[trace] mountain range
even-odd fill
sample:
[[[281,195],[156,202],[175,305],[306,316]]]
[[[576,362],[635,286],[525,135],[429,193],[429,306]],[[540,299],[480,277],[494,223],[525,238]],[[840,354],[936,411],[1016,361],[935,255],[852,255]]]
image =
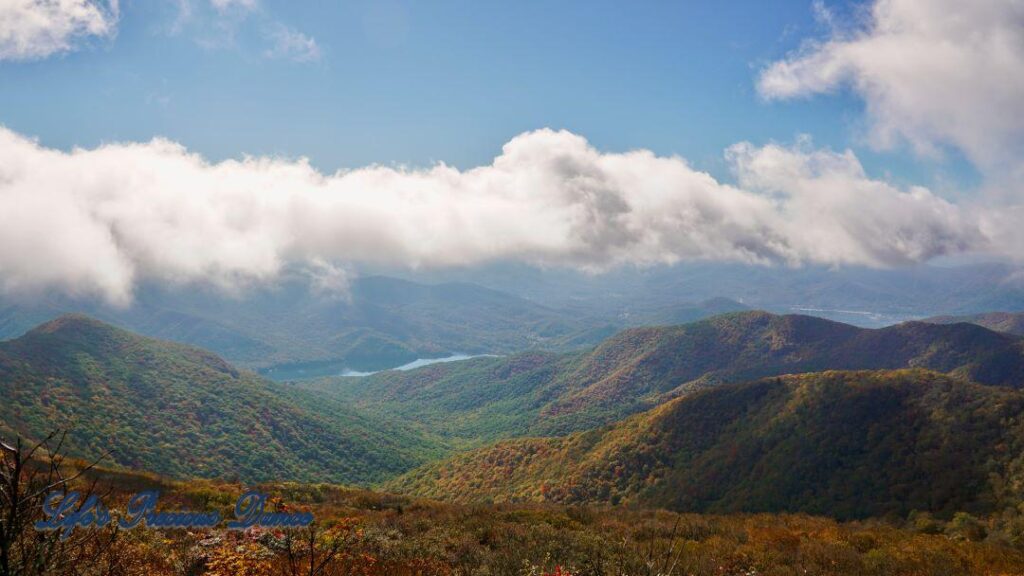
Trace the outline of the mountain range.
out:
[[[502,357],[485,357],[357,378],[335,377],[280,384],[233,366],[213,353],[192,346],[144,337],[82,315],[64,315],[0,346],[0,433],[38,439],[55,429],[68,429],[71,454],[92,459],[110,450],[109,463],[179,477],[236,478],[246,482],[282,479],[380,486],[406,494],[465,500],[530,500],[569,503],[622,503],[706,511],[804,511],[846,518],[928,511],[991,511],[1020,501],[1024,446],[1024,338],[965,323],[946,325],[912,322],[881,329],[865,329],[813,317],[750,311],[725,314],[688,324],[626,329],[589,350],[567,352],[530,351]]]
[[[610,272],[598,275],[499,264],[474,270],[426,271],[365,270],[330,282],[293,269],[274,285],[251,285],[229,292],[213,287],[144,284],[137,289],[129,306],[118,306],[87,298],[47,293],[0,297],[0,339],[17,337],[37,325],[66,313],[82,313],[148,336],[190,344],[213,351],[237,366],[258,370],[272,379],[285,380],[393,368],[417,360],[464,354],[509,354],[525,350],[568,351],[589,348],[624,328],[688,323],[718,314],[754,309],[819,316],[871,328],[939,314],[962,315],[1001,309],[1024,310],[1024,276],[1017,267],[995,264],[944,267],[930,266],[901,270],[872,270],[853,267],[835,270],[812,267],[790,270],[723,264],[692,264]]]
[[[627,329],[584,352],[560,353],[528,352],[501,358],[482,358],[458,363],[440,364],[409,372],[386,372],[362,379],[332,378],[303,382],[302,387],[319,391],[376,415],[394,414],[456,439],[465,441],[492,440],[503,436],[561,434],[596,427],[651,408],[670,399],[704,387],[790,373],[830,370],[893,369],[919,367],[948,373],[966,381],[1013,387],[1024,385],[1024,339],[971,324],[944,325],[910,322],[880,329],[866,329],[814,317],[753,311],[727,314],[683,325]]]
[[[720,313],[745,309],[740,303],[720,298],[696,303],[679,302],[640,316],[615,319],[593,317],[555,309],[506,293],[468,283],[423,284],[384,276],[361,276],[331,293],[298,276],[275,287],[256,287],[235,295],[213,290],[187,290],[150,286],[140,289],[130,307],[118,307],[97,301],[52,295],[0,300],[0,339],[17,337],[37,325],[67,313],[81,313],[156,338],[189,344],[213,351],[237,366],[257,370],[273,380],[291,380],[353,371],[364,372],[396,367],[421,359],[435,359],[453,355],[506,354],[528,349],[569,350],[590,347],[623,327],[640,323],[675,323],[692,321]]]
[[[571,311],[584,316],[618,320],[651,317],[656,311],[684,300],[695,302],[724,297],[750,308],[782,313],[804,313],[866,327],[880,327],[904,321],[939,315],[965,315],[997,310],[1024,310],[1024,273],[1020,265],[1004,263],[976,263],[941,266],[931,265],[886,269],[852,266],[836,267],[811,265],[795,268],[706,262],[692,262],[673,265],[615,269],[598,275],[568,270],[540,269],[524,265],[506,264],[410,274],[391,271],[387,272],[419,281],[440,282],[468,282],[500,290],[555,309]]]
[[[420,358],[444,357],[456,353],[506,353],[535,346],[542,346],[603,325],[561,312],[497,291],[466,283],[427,285],[386,277],[360,277],[333,292],[311,285],[306,279],[296,278],[273,287],[256,287],[236,295],[214,290],[186,290],[151,286],[140,289],[130,307],[117,307],[94,301],[55,296],[24,301],[10,300],[0,303],[0,338],[17,336],[35,325],[66,313],[82,313],[153,337],[181,342],[209,349],[239,366],[261,370],[271,377],[291,378],[320,373],[339,373],[347,369],[365,371],[399,366]]]

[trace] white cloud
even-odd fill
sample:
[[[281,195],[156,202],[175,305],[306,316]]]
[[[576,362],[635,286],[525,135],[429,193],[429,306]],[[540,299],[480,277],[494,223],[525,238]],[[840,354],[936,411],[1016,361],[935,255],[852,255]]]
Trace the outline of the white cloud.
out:
[[[119,0],[0,0],[0,60],[34,60],[73,50],[86,39],[111,37],[116,34],[119,15]],[[274,20],[271,16],[260,10],[259,0],[209,0],[205,12],[208,18],[196,19],[193,0],[176,0],[176,16],[166,29],[170,35],[180,34],[189,23],[199,36],[196,41],[207,47],[233,46],[236,41],[236,29],[244,25],[254,25],[262,29],[261,40],[269,46],[263,52],[265,56],[300,62],[318,61],[322,54],[321,48],[314,38]],[[258,21],[252,24],[253,17]]]
[[[303,63],[319,61],[322,55],[321,47],[314,38],[277,20],[268,12],[262,9],[258,0],[209,0],[209,5],[213,10],[205,20],[195,21],[192,0],[179,0],[178,17],[170,28],[172,34],[180,33],[187,23],[192,21],[192,26],[198,35],[197,42],[205,48],[214,49],[229,47],[238,48],[238,33],[245,27],[254,28],[264,47],[262,53],[265,57]]]
[[[872,143],[882,148],[890,148],[901,141],[909,142],[921,154],[934,154],[947,145],[960,149],[981,169],[992,174],[1017,169],[1024,154],[1024,1],[1015,0],[875,0],[863,25],[845,29],[835,27],[834,15],[829,15],[832,32],[826,39],[809,43],[790,57],[771,65],[761,73],[758,88],[767,98],[788,98],[832,91],[847,85],[865,100],[870,118]]]
[[[267,38],[271,43],[271,47],[265,53],[266,57],[287,59],[297,62],[310,62],[319,60],[321,56],[321,50],[314,38],[308,36],[296,30],[280,24],[275,24],[267,34]]]
[[[728,152],[741,186],[751,191],[774,195],[779,198],[778,209],[784,223],[785,233],[803,260],[834,264],[852,263],[902,265],[923,262],[938,256],[990,249],[989,237],[982,233],[978,215],[941,199],[922,187],[901,190],[886,182],[868,178],[854,153],[807,149],[806,145],[790,148],[772,145],[757,148],[745,142],[731,147]]]
[[[468,265],[502,259],[594,270],[622,264],[640,265],[702,259],[759,263],[896,265],[991,246],[980,218],[919,188],[904,190],[867,178],[851,153],[740,144],[729,150],[741,187],[725,185],[676,157],[658,157],[648,150],[603,154],[578,135],[542,129],[512,138],[490,165],[463,171],[444,165],[418,170],[374,166],[324,175],[305,162],[261,157],[212,163],[167,140],[109,145],[66,152],[45,148],[19,134],[0,128],[0,287],[9,291],[55,288],[75,293],[99,294],[116,303],[129,301],[135,283],[144,278],[173,282],[211,282],[224,286],[271,279],[288,267],[316,270],[328,286],[343,286],[345,265],[367,263],[414,267]]]
[[[210,0],[213,7],[218,11],[222,13],[226,13],[231,11],[250,12],[256,10],[258,6],[257,0]]]
[[[91,37],[110,37],[115,34],[119,11],[117,0],[105,2],[89,0],[0,0],[0,60],[33,60],[73,50],[81,40]]]

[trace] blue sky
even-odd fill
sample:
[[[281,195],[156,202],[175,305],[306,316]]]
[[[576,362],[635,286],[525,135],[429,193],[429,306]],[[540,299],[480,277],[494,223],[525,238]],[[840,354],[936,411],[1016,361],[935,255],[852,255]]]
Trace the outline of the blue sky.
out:
[[[582,135],[603,151],[648,148],[661,155],[678,154],[723,179],[729,176],[722,159],[723,149],[736,142],[791,142],[800,134],[809,134],[818,145],[855,148],[870,172],[932,185],[944,179],[969,180],[972,171],[953,154],[938,162],[897,153],[878,154],[860,143],[862,103],[845,93],[769,103],[756,93],[757,71],[826,31],[808,1],[768,2],[512,2],[264,2],[254,9],[237,8],[222,12],[193,1],[187,18],[176,3],[135,1],[122,5],[116,37],[89,42],[86,48],[40,61],[0,63],[0,123],[53,147],[92,146],[105,142],[168,137],[212,159],[254,155],[306,156],[325,172],[377,163],[421,166],[440,161],[464,168],[488,163],[512,135],[541,127],[565,128]],[[320,57],[305,63],[268,55],[267,31],[283,26],[315,39]]]
[[[229,289],[278,279],[284,270],[303,270],[321,284],[343,286],[349,273],[365,265],[413,269],[475,266],[507,261],[593,271],[697,261],[734,262],[764,266],[895,267],[961,259],[1021,260],[1024,249],[1024,12],[1018,0],[899,0],[755,2],[278,2],[274,0],[2,0],[0,9],[0,293],[52,289],[128,303],[138,282],[209,283]]]

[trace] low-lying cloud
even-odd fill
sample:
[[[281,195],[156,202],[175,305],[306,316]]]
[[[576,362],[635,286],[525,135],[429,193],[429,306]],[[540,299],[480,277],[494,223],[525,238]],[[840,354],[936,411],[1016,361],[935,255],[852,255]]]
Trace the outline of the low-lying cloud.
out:
[[[303,160],[256,157],[212,163],[176,143],[161,139],[63,151],[47,148],[15,132],[0,128],[0,288],[7,291],[58,289],[69,293],[99,295],[114,303],[130,301],[134,285],[140,281],[209,282],[227,287],[273,279],[288,267],[314,269],[363,263],[416,268],[470,265],[503,259],[597,271],[622,264],[643,265],[703,260],[792,265],[809,264],[895,266],[966,251],[993,251],[995,226],[980,212],[952,204],[922,188],[903,189],[868,177],[853,154],[795,146],[737,144],[726,153],[736,172],[738,185],[724,184],[678,157],[660,157],[646,150],[610,154],[596,150],[583,137],[564,131],[540,130],[513,137],[491,164],[464,171],[442,164],[420,170],[377,166],[323,174]]]

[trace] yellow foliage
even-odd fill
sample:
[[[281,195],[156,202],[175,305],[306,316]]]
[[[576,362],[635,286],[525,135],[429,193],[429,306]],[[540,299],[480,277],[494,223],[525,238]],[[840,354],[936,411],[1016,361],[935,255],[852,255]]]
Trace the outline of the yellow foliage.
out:
[[[207,562],[207,576],[265,576],[271,574],[271,559],[273,555],[257,544],[248,542],[241,543],[225,542],[224,544],[212,550],[209,555]]]

